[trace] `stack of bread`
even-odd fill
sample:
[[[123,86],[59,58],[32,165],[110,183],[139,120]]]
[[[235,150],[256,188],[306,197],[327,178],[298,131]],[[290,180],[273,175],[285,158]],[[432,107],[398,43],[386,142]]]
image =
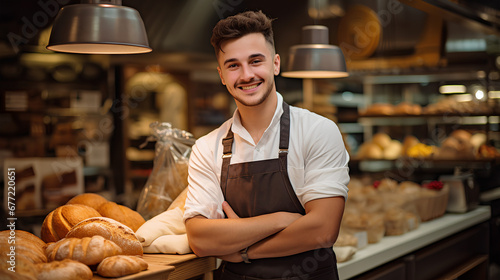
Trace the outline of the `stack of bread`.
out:
[[[0,244],[3,251],[9,251],[11,245],[7,244],[9,235],[15,236],[16,273],[9,272],[6,266],[8,259],[2,262],[2,279],[48,279],[52,280],[65,279],[92,279],[94,270],[97,274],[107,277],[118,277],[136,273],[146,269],[148,265],[142,258],[143,248],[133,229],[141,226],[145,221],[137,212],[125,206],[114,203],[97,194],[87,193],[74,197],[65,205],[58,207],[47,215],[42,225],[41,234],[41,239],[30,233],[15,230],[15,234],[10,231],[2,231],[0,235],[5,235]],[[9,257],[5,255],[1,258]]]
[[[403,146],[401,142],[397,140],[391,138],[388,134],[380,132],[374,135],[369,141],[365,142],[361,145],[359,149],[356,157],[359,159],[381,159],[392,160],[396,159],[401,156]]]
[[[407,102],[403,101],[396,105],[391,104],[387,103],[376,103],[369,106],[365,109],[360,112],[360,116],[400,116],[411,115],[409,116],[420,115],[422,112],[422,108],[420,105]]]

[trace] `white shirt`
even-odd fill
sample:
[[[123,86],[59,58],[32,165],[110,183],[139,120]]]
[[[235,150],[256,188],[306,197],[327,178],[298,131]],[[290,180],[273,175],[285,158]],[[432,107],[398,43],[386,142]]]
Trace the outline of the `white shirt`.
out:
[[[349,156],[343,142],[339,129],[333,121],[303,109],[290,106],[290,135],[288,155],[288,172],[290,181],[302,206],[309,201],[321,198],[341,196],[347,198],[347,185],[349,181],[348,166]],[[280,118],[283,112],[282,103],[284,98],[277,92],[278,100],[276,110],[271,122],[256,145],[247,130],[242,126],[238,110],[234,112],[233,118],[228,120],[217,129],[198,139],[193,147],[189,164],[189,188],[185,206],[184,220],[199,215],[209,218],[224,218],[222,203],[224,199],[220,185],[223,149],[222,142],[230,126],[234,134],[231,164],[278,158],[280,131]]]

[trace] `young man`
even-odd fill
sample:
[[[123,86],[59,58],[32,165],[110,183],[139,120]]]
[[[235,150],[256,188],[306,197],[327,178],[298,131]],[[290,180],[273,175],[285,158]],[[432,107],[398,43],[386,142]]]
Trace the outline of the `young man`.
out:
[[[233,117],[220,127],[197,141],[190,156],[189,177],[189,190],[185,208],[185,220],[190,246],[198,256],[217,256],[223,260],[221,279],[338,279],[335,256],[332,247],[337,237],[344,206],[349,178],[347,165],[349,158],[338,129],[332,121],[303,109],[288,106],[276,90],[274,78],[280,71],[280,57],[275,52],[271,20],[261,12],[245,12],[220,21],[214,28],[211,41],[219,64],[218,71],[222,82],[238,105]]]

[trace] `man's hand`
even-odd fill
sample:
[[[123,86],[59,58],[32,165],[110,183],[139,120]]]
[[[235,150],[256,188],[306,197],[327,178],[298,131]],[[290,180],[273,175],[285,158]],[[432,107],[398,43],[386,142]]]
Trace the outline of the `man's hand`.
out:
[[[222,204],[222,208],[226,215],[228,219],[238,219],[239,217],[234,211],[228,203],[229,202],[224,201]]]

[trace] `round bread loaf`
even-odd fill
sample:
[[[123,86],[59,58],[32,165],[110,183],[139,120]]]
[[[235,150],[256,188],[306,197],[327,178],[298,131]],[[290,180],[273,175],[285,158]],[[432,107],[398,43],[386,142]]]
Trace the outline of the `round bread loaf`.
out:
[[[142,215],[126,206],[120,205],[114,202],[108,201],[100,206],[98,210],[103,217],[107,217],[115,220],[129,227],[135,232],[141,225],[145,223],[145,220]]]
[[[61,261],[54,261],[49,263],[37,264],[38,280],[65,280],[69,279],[74,280],[89,280],[93,278],[93,274],[90,268],[86,265],[80,262],[73,260],[65,259]]]
[[[75,260],[87,265],[95,265],[99,263],[107,257],[121,254],[122,252],[121,248],[113,242],[97,235],[92,237],[76,238],[64,238],[56,242],[49,244],[46,250],[46,254],[49,261],[69,259]]]
[[[97,270],[97,274],[106,277],[119,277],[123,276],[137,273],[148,268],[148,263],[141,258],[136,256],[117,255],[105,259],[98,265]]]
[[[0,258],[0,279],[5,280],[37,280],[37,271],[35,266],[31,260],[21,255],[16,255],[15,260],[11,262],[10,256],[1,253]],[[9,271],[8,268],[14,266],[15,266],[15,272]]]
[[[143,248],[135,234],[134,231],[125,225],[113,219],[104,217],[93,217],[82,221],[73,227],[66,236],[68,238],[76,238],[91,237],[97,235],[101,236],[108,240],[112,241],[122,249],[122,254],[127,255],[143,255]]]
[[[70,199],[66,204],[81,204],[86,205],[95,209],[96,210],[98,210],[104,203],[108,202],[108,200],[102,196],[98,194],[94,193],[84,193],[76,196]]]
[[[45,219],[42,225],[41,232],[41,239],[47,243],[51,242],[55,242],[65,237],[68,231],[75,225],[81,221],[88,218],[93,217],[99,217],[101,216],[98,211],[86,205],[76,204],[72,204],[68,205],[64,205],[57,208],[48,214]]]

